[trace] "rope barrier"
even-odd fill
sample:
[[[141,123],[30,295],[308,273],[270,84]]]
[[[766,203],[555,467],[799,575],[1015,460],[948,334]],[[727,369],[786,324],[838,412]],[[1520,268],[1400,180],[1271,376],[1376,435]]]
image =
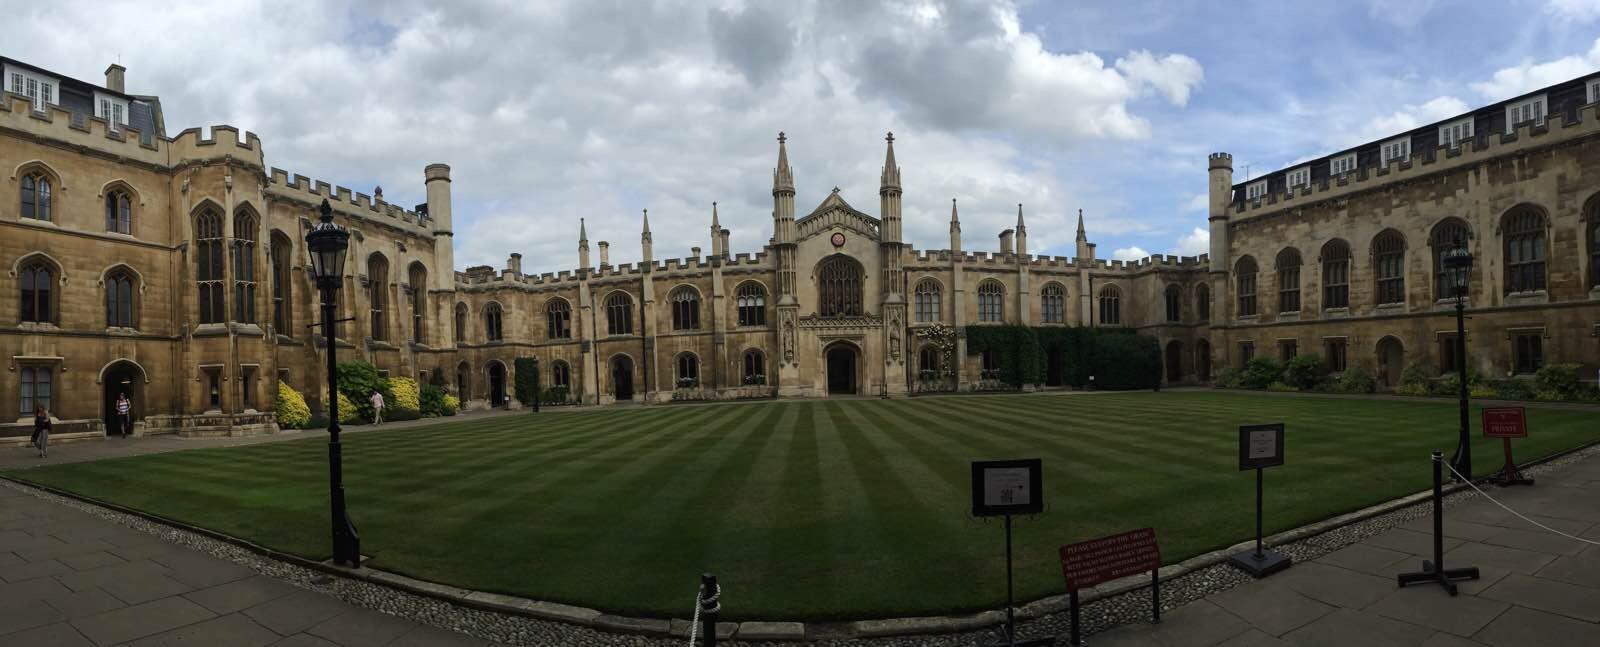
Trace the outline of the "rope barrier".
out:
[[[1600,541],[1587,539],[1556,530],[1534,520],[1514,510],[1490,496],[1471,481],[1457,471],[1447,462],[1441,461],[1457,478],[1466,483],[1488,500],[1504,510],[1541,529],[1583,543],[1600,546]]]
[[[703,598],[705,588],[703,584],[698,587],[690,627],[688,647],[692,647],[696,644],[700,622],[700,618],[703,603],[709,603],[713,606],[705,611],[710,614],[720,613],[720,602],[721,584],[718,583],[715,590],[709,598]]]

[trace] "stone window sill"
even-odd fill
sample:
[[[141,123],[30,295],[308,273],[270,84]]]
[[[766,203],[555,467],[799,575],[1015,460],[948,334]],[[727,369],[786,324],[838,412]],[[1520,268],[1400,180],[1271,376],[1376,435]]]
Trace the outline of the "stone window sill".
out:
[[[1323,314],[1324,318],[1332,319],[1339,318],[1345,318],[1350,316],[1350,312],[1348,307],[1339,307],[1337,308],[1327,308],[1323,310]]]
[[[1504,302],[1508,305],[1548,304],[1549,298],[1547,290],[1535,290],[1533,291],[1514,292],[1506,294]]]
[[[226,324],[216,323],[199,324],[195,329],[192,335],[196,337],[225,336],[228,334],[228,328]]]
[[[1408,311],[1406,303],[1386,303],[1384,304],[1379,304],[1374,308],[1375,313],[1380,315],[1398,313],[1403,313]]]
[[[1301,312],[1297,311],[1293,311],[1291,312],[1281,312],[1277,314],[1277,320],[1282,321],[1297,321],[1301,319]]]
[[[39,332],[48,332],[62,330],[59,326],[54,323],[48,322],[21,321],[18,326],[20,330]]]

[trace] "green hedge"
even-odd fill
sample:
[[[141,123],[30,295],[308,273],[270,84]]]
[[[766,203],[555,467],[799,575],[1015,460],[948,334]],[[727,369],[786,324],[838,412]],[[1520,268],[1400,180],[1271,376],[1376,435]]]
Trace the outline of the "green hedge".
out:
[[[1118,390],[1155,388],[1160,383],[1161,371],[1159,341],[1126,328],[1057,327],[1041,328],[1009,326],[966,326],[967,354],[974,357],[987,350],[997,353],[1000,366],[1000,380],[1011,387],[1045,383],[1046,356],[1059,353],[1063,369],[1062,382],[1075,387],[1088,386],[1092,375],[1095,388]]]
[[[524,405],[532,405],[539,392],[538,386],[539,378],[539,364],[536,358],[517,357],[514,361],[514,397]]]

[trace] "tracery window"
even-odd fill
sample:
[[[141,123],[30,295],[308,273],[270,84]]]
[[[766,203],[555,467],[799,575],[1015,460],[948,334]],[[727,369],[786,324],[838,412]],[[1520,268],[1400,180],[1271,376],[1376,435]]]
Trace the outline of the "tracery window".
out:
[[[558,360],[552,366],[552,386],[559,387],[570,387],[571,382],[570,367],[565,361]]]
[[[567,339],[571,337],[571,310],[570,305],[565,299],[555,298],[547,306],[547,339]]]
[[[1546,288],[1546,254],[1545,221],[1541,213],[1530,207],[1520,207],[1508,213],[1503,219],[1502,230],[1505,243],[1506,293],[1542,290]]]
[[[426,269],[422,264],[414,262],[410,268],[408,280],[411,289],[412,331],[412,342],[420,344],[426,342],[425,327],[427,304],[427,280]]]
[[[20,280],[20,322],[55,323],[54,290],[56,275],[53,265],[41,258],[37,258],[22,265],[19,276]]]
[[[700,329],[700,300],[698,292],[689,286],[679,286],[668,296],[671,304],[673,330],[682,331]]]
[[[255,323],[255,295],[256,291],[255,270],[256,219],[249,212],[241,212],[236,215],[234,222],[233,263],[233,275],[235,307],[235,320],[241,323]]]
[[[485,307],[484,314],[484,324],[486,341],[500,341],[503,339],[502,334],[502,319],[503,311],[501,306],[496,302],[491,302]]]
[[[1278,276],[1279,300],[1278,312],[1297,312],[1301,309],[1300,290],[1300,276],[1301,256],[1295,248],[1286,248],[1277,255],[1276,262]]]
[[[196,218],[196,254],[199,318],[201,324],[224,323],[226,319],[223,279],[224,273],[223,236],[221,215],[214,210],[207,209]]]
[[[286,237],[275,232],[271,238],[270,256],[272,277],[271,291],[273,308],[273,325],[275,334],[292,336],[291,323],[291,301],[290,297],[292,286],[290,270],[291,262],[292,246]]]
[[[744,385],[767,385],[764,363],[764,355],[759,349],[748,349],[743,356],[743,364],[742,381]]]
[[[1208,285],[1204,283],[1197,284],[1194,291],[1197,316],[1201,322],[1208,322],[1210,319],[1210,314],[1211,304]]]
[[[458,303],[455,308],[454,317],[454,338],[457,343],[462,343],[466,341],[466,331],[468,316],[468,311],[467,306],[463,303]]]
[[[1004,289],[998,280],[991,279],[981,282],[977,290],[978,306],[978,321],[983,322],[1002,322],[1004,313],[1003,303],[1004,299]]]
[[[1321,255],[1324,291],[1323,308],[1347,308],[1349,304],[1350,250],[1348,243],[1340,239],[1334,239],[1324,245]]]
[[[50,178],[42,172],[34,172],[23,175],[20,182],[21,194],[21,217],[31,219],[46,221],[51,221],[52,186]]]
[[[632,301],[629,295],[619,291],[611,294],[606,300],[607,322],[608,335],[621,335],[632,334]]]
[[[846,256],[838,255],[824,261],[818,272],[819,306],[818,313],[824,317],[858,316],[863,314],[863,276],[861,264]]]
[[[131,234],[131,201],[127,192],[119,190],[112,190],[105,194],[106,231],[114,233]]]
[[[1175,284],[1169,284],[1165,290],[1165,313],[1167,322],[1181,322],[1181,288]]]
[[[106,312],[106,326],[111,327],[134,328],[133,307],[133,293],[136,281],[132,272],[125,268],[118,268],[108,275],[105,282]]]
[[[685,352],[678,355],[676,362],[676,387],[681,388],[690,388],[698,386],[698,359],[694,354]]]
[[[1403,237],[1399,232],[1391,229],[1380,233],[1373,241],[1373,257],[1376,280],[1376,303],[1381,304],[1403,303],[1405,298],[1404,275],[1403,277],[1405,244]]]
[[[1238,302],[1238,309],[1237,316],[1242,317],[1252,316],[1256,314],[1256,284],[1257,264],[1251,256],[1244,256],[1236,266],[1236,290]]]
[[[1063,323],[1065,319],[1065,291],[1060,283],[1051,282],[1045,285],[1041,292],[1041,313],[1042,321],[1046,323]]]
[[[740,285],[737,290],[736,295],[738,326],[766,326],[766,312],[765,303],[766,291],[762,284],[752,281]]]
[[[1114,285],[1107,285],[1100,290],[1099,298],[1100,323],[1104,325],[1121,325],[1120,310],[1120,289]]]
[[[387,339],[386,299],[387,285],[387,262],[380,254],[373,254],[369,259],[367,271],[368,277],[368,296],[370,307],[370,335],[372,339],[380,341]]]
[[[1596,206],[1591,209],[1589,217],[1588,231],[1589,251],[1590,249],[1591,286],[1600,287],[1600,201],[1596,201]]]
[[[1466,245],[1471,234],[1465,222],[1457,218],[1447,218],[1436,225],[1430,234],[1429,243],[1433,259],[1434,279],[1434,299],[1441,300],[1454,297],[1454,291],[1449,273],[1443,262],[1444,253],[1462,245]]]
[[[916,320],[919,323],[928,323],[940,321],[942,312],[941,305],[942,289],[939,283],[932,279],[924,279],[917,284],[914,290],[914,304]]]

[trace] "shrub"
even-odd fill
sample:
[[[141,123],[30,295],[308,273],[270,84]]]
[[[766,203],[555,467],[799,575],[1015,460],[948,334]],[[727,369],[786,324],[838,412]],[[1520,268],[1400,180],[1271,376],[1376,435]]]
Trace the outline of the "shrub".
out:
[[[1270,384],[1265,388],[1269,391],[1276,392],[1298,392],[1300,389],[1285,382],[1279,381]]]
[[[1497,382],[1494,386],[1498,398],[1508,400],[1522,400],[1533,399],[1533,390],[1527,381],[1512,378]]]
[[[1394,390],[1394,394],[1406,396],[1429,396],[1428,384],[1424,383],[1402,383]]]
[[[369,421],[373,419],[373,409],[370,399],[371,394],[375,391],[383,393],[386,402],[393,402],[395,396],[390,389],[387,380],[379,376],[376,368],[371,363],[361,361],[338,362],[337,369],[337,379],[338,391],[349,399],[358,413],[359,419]],[[341,422],[344,422],[343,405],[341,403]]]
[[[444,371],[441,367],[430,372],[429,384],[435,386],[441,387],[442,388],[446,386]]]
[[[1579,377],[1580,365],[1573,363],[1549,364],[1542,367],[1537,371],[1535,379],[1536,391],[1552,396],[1552,400],[1563,400],[1576,399],[1582,391],[1584,386]],[[1540,400],[1546,399],[1542,394]]]
[[[412,378],[394,378],[387,381],[394,397],[387,402],[391,409],[400,410],[407,410],[411,412],[420,412],[420,393],[417,381]],[[393,412],[386,413],[386,418],[392,417]]]
[[[1288,360],[1283,369],[1283,382],[1299,390],[1308,390],[1316,387],[1326,373],[1326,368],[1321,358],[1313,355],[1298,355]]]
[[[1283,366],[1275,359],[1268,357],[1255,357],[1246,364],[1242,381],[1243,388],[1254,389],[1264,389],[1272,383],[1282,380]]]
[[[1473,399],[1490,399],[1498,397],[1498,393],[1493,387],[1482,384],[1473,384],[1469,386],[1469,397]]]
[[[541,394],[540,399],[541,404],[549,404],[553,405],[566,404],[568,401],[570,393],[569,387],[565,386],[554,386],[544,390]]]
[[[419,413],[425,416],[439,416],[444,415],[446,391],[440,386],[429,384],[422,388],[419,397]]]
[[[340,424],[352,424],[360,422],[363,420],[360,416],[359,410],[351,400],[342,392],[338,394],[337,403]],[[370,411],[370,402],[368,407]]]
[[[1426,395],[1430,384],[1432,371],[1423,364],[1413,364],[1402,371],[1399,383],[1400,387],[1411,387],[1405,395]]]
[[[1348,368],[1341,374],[1336,389],[1339,393],[1354,394],[1366,394],[1376,392],[1376,382],[1373,376],[1365,368],[1357,366]]]
[[[328,421],[326,415],[322,413],[316,413],[311,415],[303,429],[315,429],[319,430],[326,429],[328,425]]]
[[[524,405],[531,405],[538,394],[539,364],[536,358],[519,357],[514,359],[513,396]]]
[[[452,416],[456,415],[460,407],[460,399],[453,395],[447,393],[444,397],[443,402],[442,415],[447,416]]]
[[[1220,369],[1214,383],[1217,388],[1228,389],[1237,389],[1242,387],[1243,371],[1237,368],[1231,367]]]
[[[414,409],[396,408],[386,408],[384,416],[385,422],[417,420],[423,417],[419,411]]]
[[[1431,382],[1429,389],[1430,395],[1456,397],[1459,395],[1460,384],[1460,378],[1458,374],[1452,373],[1438,380]]]
[[[278,383],[278,389],[275,407],[277,421],[280,427],[295,429],[305,428],[311,417],[310,410],[303,396],[281,379]]]

